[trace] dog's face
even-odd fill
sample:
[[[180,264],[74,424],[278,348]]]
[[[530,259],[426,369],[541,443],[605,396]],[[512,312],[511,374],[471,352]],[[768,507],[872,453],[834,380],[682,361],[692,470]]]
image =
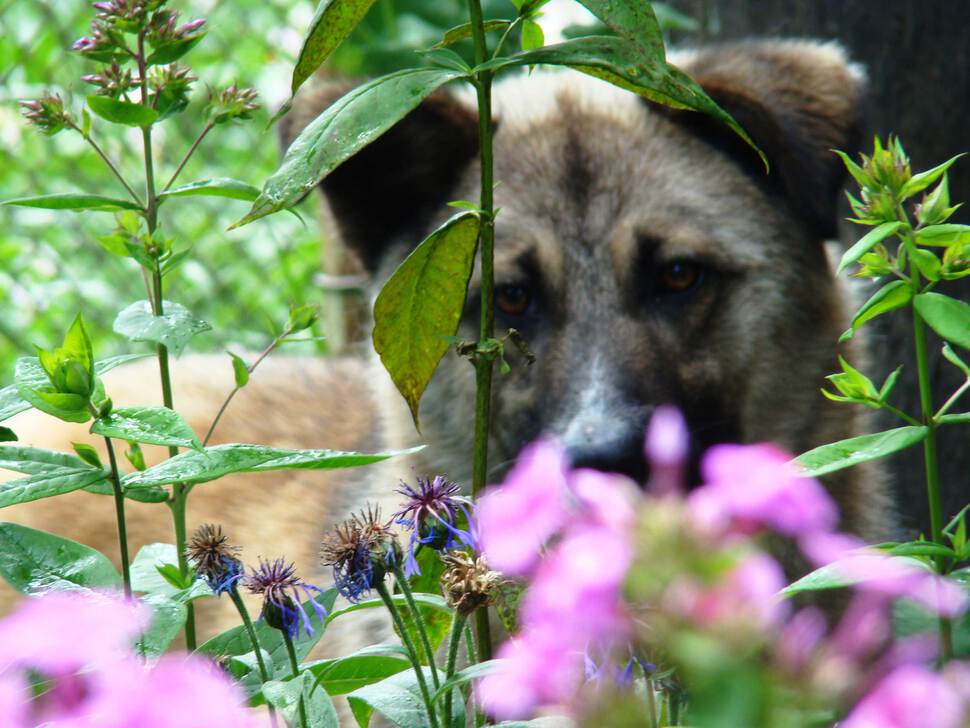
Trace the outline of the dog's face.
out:
[[[655,405],[672,402],[686,412],[696,452],[715,442],[772,439],[797,450],[821,443],[819,385],[834,365],[833,345],[844,322],[841,302],[821,242],[833,234],[842,169],[831,149],[853,145],[861,81],[836,47],[774,42],[730,46],[681,57],[680,62],[743,125],[768,156],[773,169],[767,177],[757,156],[729,131],[698,115],[657,108],[626,92],[572,72],[538,73],[496,86],[496,334],[516,328],[537,358],[531,366],[507,343],[511,373],[495,377],[491,459],[497,469],[510,462],[523,445],[543,434],[562,439],[576,463],[645,478],[642,433]],[[478,198],[476,121],[471,107],[444,95],[431,100],[323,183],[324,191],[344,238],[381,282],[415,243],[449,215],[446,200]],[[422,402],[423,431],[453,478],[467,473],[474,395],[473,367],[449,352]],[[472,340],[477,335],[479,280],[475,272],[460,335]]]

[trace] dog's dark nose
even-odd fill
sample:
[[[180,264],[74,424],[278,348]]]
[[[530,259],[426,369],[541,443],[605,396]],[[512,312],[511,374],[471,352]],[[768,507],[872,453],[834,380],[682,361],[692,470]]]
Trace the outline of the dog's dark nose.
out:
[[[566,453],[573,468],[588,468],[606,472],[613,472],[625,475],[642,485],[648,480],[649,472],[643,449],[643,438],[641,433],[635,432],[624,436],[606,440],[588,440],[581,443],[566,443]]]

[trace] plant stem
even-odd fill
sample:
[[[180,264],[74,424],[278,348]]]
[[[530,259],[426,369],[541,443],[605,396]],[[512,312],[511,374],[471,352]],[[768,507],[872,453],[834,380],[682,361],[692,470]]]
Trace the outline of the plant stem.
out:
[[[298,679],[300,674],[299,666],[292,639],[286,630],[281,630],[289,658],[294,679]],[[307,719],[305,706],[301,690],[298,707],[299,707],[300,728],[307,728]]]
[[[111,474],[111,482],[113,491],[120,546],[123,579],[125,596],[129,598],[132,596],[129,555],[127,541],[126,523],[125,516],[124,496],[121,488],[119,471],[113,445],[109,437],[104,437],[109,458]]]
[[[481,292],[481,312],[479,344],[492,338],[494,333],[494,287],[493,258],[494,234],[491,89],[492,75],[491,71],[480,71],[475,76],[478,107],[481,184],[480,199],[481,221],[479,241]],[[476,499],[486,486],[491,394],[491,383],[494,366],[494,357],[480,354],[475,358],[476,378],[476,404],[472,496]],[[474,41],[476,66],[487,60],[487,44],[480,0],[468,0],[469,13]],[[480,660],[488,660],[492,654],[487,608],[480,608],[475,615],[477,650]]]
[[[214,124],[210,121],[195,140],[180,162],[176,169],[162,190],[163,193],[169,189],[174,183],[186,164],[194,153],[207,134],[214,128]]]
[[[242,620],[253,647],[261,680],[264,684],[270,680],[269,674],[262,656],[261,649],[250,617],[244,602],[239,594],[237,589],[233,587],[228,592]],[[271,705],[267,703],[267,707],[269,712],[272,724],[274,728],[278,725],[277,721],[275,708]]]
[[[438,728],[437,718],[425,678],[423,668],[417,656],[417,652],[413,642],[385,584],[381,581],[377,583],[375,587],[389,612],[395,627],[400,635],[405,648],[408,653],[409,659],[415,672],[417,682],[428,713],[431,728]]]
[[[436,690],[440,687],[440,683],[435,660],[435,655],[426,631],[422,617],[414,600],[412,592],[398,560],[396,559],[392,568],[397,582],[401,590],[407,605],[411,613],[431,671],[432,681]]]
[[[948,399],[935,414],[933,418],[938,421],[967,390],[970,386],[970,378],[968,378]]]
[[[449,644],[446,668],[445,682],[454,675],[458,651],[461,641],[462,635],[462,631],[466,622],[466,616],[457,611],[454,617],[451,632],[449,638]],[[450,721],[452,710],[452,698],[453,690],[449,690],[444,698],[444,720]]]
[[[153,236],[157,228],[157,200],[154,176],[151,125],[141,126],[144,159],[146,190],[145,218],[149,237]],[[178,564],[182,577],[188,574],[188,563],[185,553],[186,542],[185,501],[188,491],[184,484],[174,484],[172,497],[167,501],[173,516]],[[173,409],[173,403],[167,346],[156,344],[164,406]],[[141,81],[141,103],[147,106],[148,92],[145,53],[145,30],[138,34],[136,59]],[[159,263],[156,256],[152,279],[152,311],[155,316],[163,315],[162,277]],[[196,649],[195,619],[194,606],[190,601],[187,605],[187,617],[185,627],[186,646],[190,651]],[[168,450],[170,458],[178,455],[178,448],[170,446]]]
[[[109,169],[121,183],[136,203],[144,209],[145,205],[139,196],[125,179],[116,166],[91,136],[87,134],[73,122],[69,122],[69,126],[80,134],[85,141],[89,144],[105,163]]]

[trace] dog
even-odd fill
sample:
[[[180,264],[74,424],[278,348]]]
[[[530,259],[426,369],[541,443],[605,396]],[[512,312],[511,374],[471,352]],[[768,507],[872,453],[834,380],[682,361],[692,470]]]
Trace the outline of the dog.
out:
[[[698,457],[712,443],[771,441],[794,453],[866,432],[865,414],[822,398],[824,376],[838,369],[835,343],[851,317],[852,293],[834,274],[824,241],[834,237],[844,169],[832,149],[856,151],[864,76],[838,45],[764,39],[671,54],[670,61],[688,73],[745,128],[770,161],[769,174],[754,151],[729,130],[701,114],[664,108],[578,72],[541,71],[501,81],[495,86],[496,322],[498,334],[515,327],[536,357],[533,365],[509,346],[510,373],[494,378],[489,480],[497,483],[523,446],[543,435],[561,440],[575,465],[625,473],[643,483],[648,475],[641,444],[653,408],[670,403],[683,410],[691,433],[691,481],[696,482]],[[468,361],[449,351],[423,397],[420,434],[376,358],[349,355],[325,360],[279,356],[267,360],[233,402],[212,441],[369,451],[427,444],[420,454],[352,471],[285,471],[231,477],[197,486],[189,499],[189,526],[219,522],[250,559],[284,555],[309,579],[322,577],[316,550],[326,530],[366,502],[380,502],[386,515],[396,509],[394,488],[401,478],[439,473],[470,484],[475,375]],[[459,95],[440,91],[322,182],[328,225],[338,240],[330,253],[344,271],[366,274],[371,298],[415,244],[449,216],[449,200],[478,198],[477,119],[474,106]],[[117,552],[113,510],[107,499],[81,492],[5,510],[2,518],[59,533],[113,554]],[[824,478],[842,513],[842,527],[872,541],[887,538],[895,529],[892,505],[880,466],[869,462]],[[232,386],[229,363],[220,357],[188,356],[174,364],[175,406],[198,431],[205,431]],[[107,392],[118,405],[160,402],[154,362],[145,361],[105,375]],[[74,441],[98,442],[81,428],[31,413],[9,422],[25,443],[65,449]],[[281,129],[287,142],[348,87],[325,81],[301,93]],[[173,540],[163,508],[128,502],[131,553],[142,543]],[[479,280],[474,273],[459,336],[473,340],[477,334]],[[203,603],[202,634],[233,624],[229,604],[215,617]],[[840,349],[855,366],[864,366],[866,351],[859,335]]]

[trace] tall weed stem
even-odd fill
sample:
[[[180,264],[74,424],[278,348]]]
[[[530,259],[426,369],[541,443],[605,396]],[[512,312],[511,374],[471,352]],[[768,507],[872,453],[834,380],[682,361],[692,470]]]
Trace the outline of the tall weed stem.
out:
[[[268,671],[263,658],[259,642],[249,614],[244,602],[239,594],[237,589],[233,587],[228,592],[232,601],[238,612],[252,644],[262,684],[268,682],[270,678]],[[278,725],[275,708],[267,702],[267,706],[273,727],[277,728]]]
[[[435,655],[426,631],[422,616],[414,600],[412,592],[398,560],[394,561],[393,572],[412,616],[430,668],[433,684],[436,690],[440,687],[440,682],[435,661]]]
[[[449,638],[448,657],[447,655],[445,683],[454,675],[456,666],[457,658],[462,636],[462,632],[466,622],[466,616],[459,611],[455,613]],[[452,700],[453,690],[449,690],[444,697],[444,716],[446,721],[450,720],[452,709]]]
[[[111,473],[111,481],[116,513],[125,597],[131,598],[132,594],[130,571],[130,564],[127,539],[124,498],[120,482],[120,475],[113,445],[110,438],[104,437],[109,460]]]
[[[285,629],[281,631],[287,650],[294,679],[298,679],[300,674],[299,665],[296,655],[292,639]],[[308,728],[308,724],[303,695],[301,694],[298,705],[299,710],[300,728]]]

